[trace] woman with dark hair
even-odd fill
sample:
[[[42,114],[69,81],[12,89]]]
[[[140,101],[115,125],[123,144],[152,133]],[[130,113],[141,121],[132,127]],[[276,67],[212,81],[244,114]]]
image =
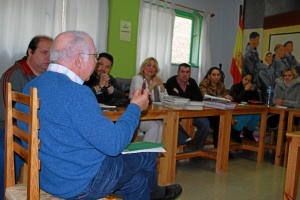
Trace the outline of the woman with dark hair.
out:
[[[230,100],[231,101],[233,100],[232,96],[230,96],[228,91],[225,88],[224,83],[221,82],[221,72],[219,68],[217,67],[211,67],[202,81],[199,86],[200,89],[203,96],[206,94],[208,95],[225,98]],[[210,121],[211,128],[213,129],[213,142],[215,149],[217,146],[218,142],[219,122],[219,116],[218,116],[207,117]],[[237,137],[236,137],[237,140],[241,138]]]
[[[232,96],[230,96],[228,91],[225,88],[225,86],[223,82],[222,84],[221,77],[221,70],[217,67],[211,67],[202,81],[199,86],[200,89],[204,97],[205,93],[206,94],[213,96],[220,97],[228,99],[232,101],[233,100]]]
[[[233,101],[238,102],[244,101],[247,102],[250,100],[259,100],[259,96],[257,90],[255,90],[252,84],[252,76],[249,72],[248,74],[245,74],[241,82],[232,86],[230,90],[230,95],[232,95],[233,99]],[[255,141],[255,139],[252,135],[255,127],[259,121],[260,117],[259,113],[254,115],[235,115],[234,114],[233,119],[237,122],[232,129],[231,134],[237,135],[241,134],[240,133],[244,128],[244,134],[243,132],[244,137],[245,137],[252,141]],[[248,126],[245,128],[246,124]]]

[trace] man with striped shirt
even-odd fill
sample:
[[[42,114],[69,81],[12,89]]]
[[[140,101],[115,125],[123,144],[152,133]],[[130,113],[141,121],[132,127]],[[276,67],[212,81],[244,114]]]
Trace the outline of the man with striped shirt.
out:
[[[4,195],[4,156],[5,134],[5,97],[6,83],[9,82],[12,84],[12,88],[14,91],[21,92],[27,83],[47,70],[50,60],[50,47],[52,43],[53,39],[47,36],[42,35],[38,35],[33,38],[30,42],[26,52],[26,56],[19,60],[15,62],[13,66],[3,73],[0,80],[0,200]],[[16,159],[17,163],[15,167],[16,171],[16,175],[18,176],[22,163],[21,159]]]

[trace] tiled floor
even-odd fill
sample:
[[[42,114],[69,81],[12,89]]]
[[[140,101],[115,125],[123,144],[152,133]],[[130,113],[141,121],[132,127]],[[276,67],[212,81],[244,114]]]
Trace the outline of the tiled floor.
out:
[[[271,156],[267,151],[265,155],[265,160],[263,164],[256,164],[256,153],[245,151],[237,151],[233,153],[235,159],[229,160],[228,173],[220,174],[215,172],[215,161],[199,158],[177,162],[176,175],[176,182],[181,184],[183,188],[183,193],[177,200],[196,200],[200,199],[219,200],[279,200],[283,199],[283,194],[286,169],[280,166],[273,165],[274,156]],[[300,188],[299,186],[297,198],[300,199]]]
[[[202,158],[193,158],[193,159],[177,161],[176,174],[176,183],[180,183],[183,188],[183,192],[176,200],[283,200],[283,195],[286,169],[283,167],[274,165],[274,155],[270,155],[268,151],[265,152],[264,160],[264,164],[256,164],[256,153],[241,150],[241,151],[232,152],[234,159],[229,160],[228,173],[224,173],[220,174],[215,172],[215,162],[216,161]],[[298,184],[298,191],[297,199],[300,199],[300,184]]]

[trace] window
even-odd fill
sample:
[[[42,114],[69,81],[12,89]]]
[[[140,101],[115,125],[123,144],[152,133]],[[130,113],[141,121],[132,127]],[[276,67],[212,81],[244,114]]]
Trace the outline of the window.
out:
[[[189,13],[177,10],[176,11],[176,15],[174,25],[173,35],[172,48],[172,64],[177,65],[181,63],[188,63],[192,66],[198,66],[199,60],[200,35],[201,31],[201,24],[202,18],[195,10],[193,13]]]

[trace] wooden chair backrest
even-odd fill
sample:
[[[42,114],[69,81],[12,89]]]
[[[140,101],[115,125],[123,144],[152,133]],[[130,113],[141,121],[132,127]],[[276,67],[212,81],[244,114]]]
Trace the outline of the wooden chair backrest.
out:
[[[14,186],[16,182],[15,171],[15,166],[14,153],[16,153],[24,159],[28,166],[27,195],[27,199],[40,199],[39,180],[40,161],[38,155],[39,147],[38,130],[39,128],[38,111],[40,103],[38,97],[36,88],[31,88],[30,92],[30,96],[18,92],[12,91],[11,82],[6,84],[6,97],[5,102],[6,106],[5,137],[5,189]],[[29,113],[27,114],[18,110],[13,106],[18,102],[29,106]],[[20,129],[16,124],[16,120],[18,120],[28,124],[28,133]],[[19,138],[22,142],[26,142],[28,144],[28,148],[25,148],[17,142],[16,143],[15,138]]]

